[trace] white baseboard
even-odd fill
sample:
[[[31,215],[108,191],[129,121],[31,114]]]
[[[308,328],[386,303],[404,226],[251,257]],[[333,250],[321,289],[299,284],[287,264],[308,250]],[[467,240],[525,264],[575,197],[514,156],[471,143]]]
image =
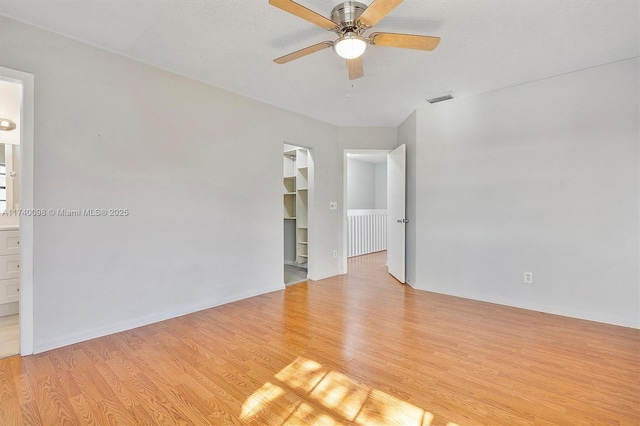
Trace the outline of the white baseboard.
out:
[[[419,288],[414,282],[411,286],[416,289],[441,294],[495,304],[561,316],[625,327],[640,329],[640,323],[634,324],[619,318],[610,317],[574,309],[563,307],[544,304],[537,304],[497,297],[489,297],[485,295],[466,293],[458,293],[438,291],[426,288]]]
[[[136,328],[189,314],[233,302],[280,290],[284,290],[285,286],[281,284],[274,287],[240,293],[216,300],[179,308],[173,311],[159,313],[112,324],[108,326],[86,331],[58,336],[38,342],[34,342],[34,354],[43,352],[65,346],[108,335]]]
[[[336,273],[332,273],[330,274],[323,274],[316,276],[311,277],[311,275],[308,276],[308,279],[314,281],[318,281],[324,279],[333,277],[341,274]]]

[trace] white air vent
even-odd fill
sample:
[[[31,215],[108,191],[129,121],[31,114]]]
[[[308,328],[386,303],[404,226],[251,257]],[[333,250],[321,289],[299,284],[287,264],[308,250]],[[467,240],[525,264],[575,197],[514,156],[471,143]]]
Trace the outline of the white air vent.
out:
[[[433,96],[426,99],[427,101],[428,102],[432,104],[448,100],[453,99],[453,92],[446,92],[438,95]]]

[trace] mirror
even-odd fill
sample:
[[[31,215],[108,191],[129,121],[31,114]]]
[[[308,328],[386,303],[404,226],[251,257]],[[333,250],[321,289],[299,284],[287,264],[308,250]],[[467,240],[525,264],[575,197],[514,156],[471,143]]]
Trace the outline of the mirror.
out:
[[[0,212],[4,212],[7,210],[13,210],[19,208],[19,145],[5,144],[0,144]]]

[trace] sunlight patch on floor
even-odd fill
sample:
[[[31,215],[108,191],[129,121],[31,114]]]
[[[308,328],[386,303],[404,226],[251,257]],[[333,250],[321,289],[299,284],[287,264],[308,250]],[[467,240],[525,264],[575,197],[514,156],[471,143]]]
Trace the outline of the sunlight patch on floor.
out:
[[[245,402],[242,407],[241,417],[245,418],[249,417],[259,409],[266,403],[281,396],[284,392],[284,390],[277,386],[269,382],[268,382],[250,396]]]
[[[350,422],[362,425],[382,425],[429,426],[434,418],[431,413],[377,389],[371,388],[358,383],[341,373],[327,369],[315,361],[300,357],[275,375],[272,381],[266,383],[246,400],[242,408],[241,419],[249,420],[259,412],[265,411],[276,412],[285,419],[281,424],[334,425]]]

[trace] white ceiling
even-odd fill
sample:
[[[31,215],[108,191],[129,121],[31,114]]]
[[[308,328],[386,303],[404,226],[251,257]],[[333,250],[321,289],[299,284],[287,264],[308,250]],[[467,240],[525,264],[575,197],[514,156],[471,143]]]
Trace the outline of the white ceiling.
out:
[[[0,13],[107,49],[249,97],[340,126],[397,126],[416,108],[426,104],[425,98],[447,91],[453,91],[455,97],[464,97],[636,56],[639,52],[639,0],[406,0],[377,25],[373,30],[440,36],[443,40],[434,52],[370,46],[363,58],[365,77],[353,82],[348,81],[345,63],[329,48],[284,65],[272,63],[274,58],[322,41],[336,39],[334,34],[269,5],[267,0],[0,0]],[[303,5],[326,16],[340,0],[298,0]]]

